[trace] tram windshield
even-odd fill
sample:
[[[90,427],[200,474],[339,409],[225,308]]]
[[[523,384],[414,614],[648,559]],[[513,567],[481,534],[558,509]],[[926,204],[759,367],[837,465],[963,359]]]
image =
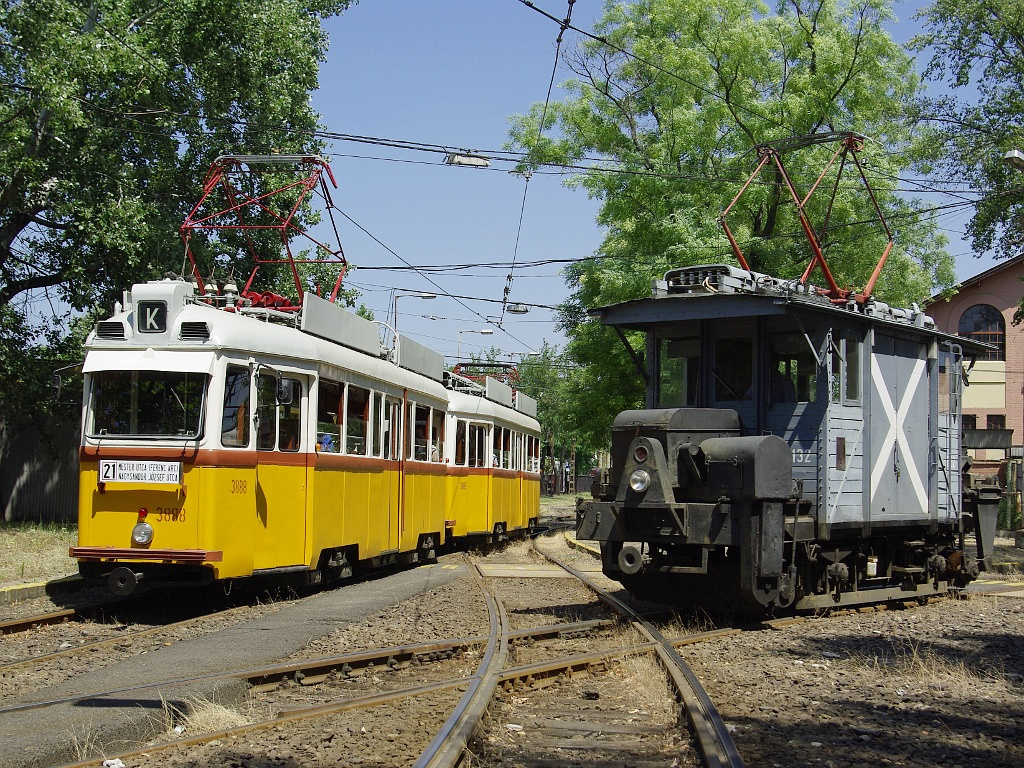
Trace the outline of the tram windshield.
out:
[[[194,440],[201,435],[205,402],[209,376],[201,373],[160,371],[100,371],[93,374],[89,408],[91,429],[89,435],[96,437],[137,437]]]

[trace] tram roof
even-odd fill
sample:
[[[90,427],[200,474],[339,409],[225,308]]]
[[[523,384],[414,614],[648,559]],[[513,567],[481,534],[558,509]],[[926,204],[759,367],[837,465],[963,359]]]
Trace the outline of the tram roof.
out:
[[[589,313],[604,324],[630,330],[649,331],[661,326],[698,319],[717,320],[807,314],[820,314],[834,322],[841,321],[883,326],[902,333],[928,337],[960,345],[968,354],[983,352],[996,347],[975,340],[944,332],[935,327],[934,321],[916,306],[910,309],[893,308],[883,302],[873,300],[863,304],[853,301],[837,304],[816,293],[814,288],[801,285],[796,281],[784,281],[725,265],[713,265],[678,269],[668,272],[663,280],[655,282],[652,296],[591,309]]]

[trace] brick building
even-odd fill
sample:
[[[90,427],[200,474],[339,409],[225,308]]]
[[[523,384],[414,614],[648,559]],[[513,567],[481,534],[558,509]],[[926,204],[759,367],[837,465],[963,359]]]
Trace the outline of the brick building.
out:
[[[937,296],[928,303],[927,312],[942,330],[997,345],[999,349],[976,361],[970,371],[963,401],[963,425],[966,443],[979,446],[972,451],[978,461],[997,462],[1009,456],[1008,446],[1014,446],[1014,456],[1020,456],[1024,437],[1024,324],[1013,326],[1013,317],[1024,291],[1024,255],[998,263],[995,267],[962,282],[957,288],[957,293],[948,300]]]

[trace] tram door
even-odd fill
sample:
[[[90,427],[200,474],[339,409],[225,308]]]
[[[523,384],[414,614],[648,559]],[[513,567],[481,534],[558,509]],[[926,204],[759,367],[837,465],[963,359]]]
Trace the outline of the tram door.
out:
[[[306,453],[303,448],[304,410],[308,401],[308,377],[296,376],[277,377],[268,372],[256,377],[257,406],[255,415],[256,451],[256,496],[254,521],[254,570],[285,567],[305,564],[305,553],[307,480]]]
[[[876,521],[927,518],[929,511],[928,501],[930,444],[929,435],[929,395],[925,344],[895,337],[875,331],[870,365],[870,454],[871,520]]]

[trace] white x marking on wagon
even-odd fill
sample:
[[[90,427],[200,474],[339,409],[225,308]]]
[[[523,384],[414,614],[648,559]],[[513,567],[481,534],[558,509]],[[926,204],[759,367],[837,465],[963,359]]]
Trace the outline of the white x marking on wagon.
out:
[[[871,369],[872,378],[878,393],[878,404],[882,407],[889,426],[871,469],[871,496],[873,501],[883,472],[890,471],[894,460],[894,452],[898,447],[903,458],[900,464],[901,470],[905,472],[910,481],[920,506],[917,511],[926,512],[928,508],[927,493],[919,469],[917,459],[913,454],[906,435],[905,424],[908,412],[925,371],[925,361],[919,358],[915,362],[909,379],[898,394],[898,408],[894,407],[890,391],[875,358],[872,356]]]

